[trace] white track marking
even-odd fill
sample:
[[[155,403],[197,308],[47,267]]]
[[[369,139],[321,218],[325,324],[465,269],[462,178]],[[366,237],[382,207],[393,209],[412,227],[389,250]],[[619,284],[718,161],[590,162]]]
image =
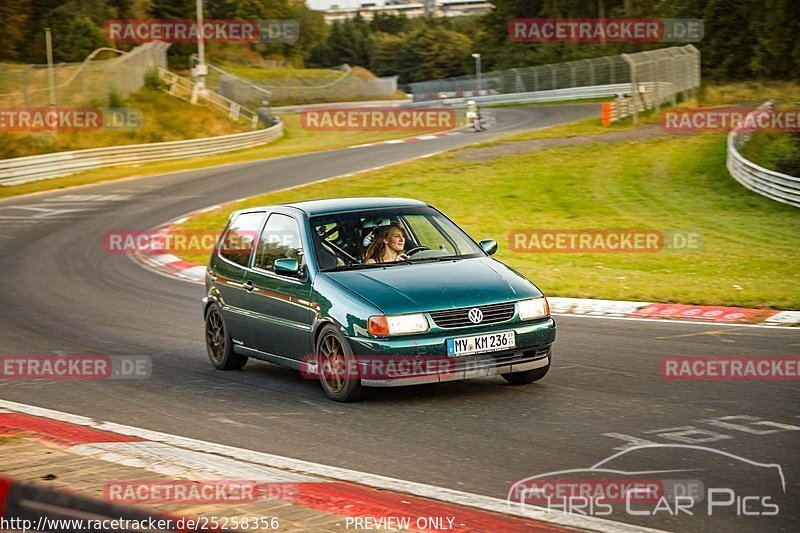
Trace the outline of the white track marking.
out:
[[[89,418],[82,416],[4,400],[0,400],[0,407],[13,411],[145,439],[188,451],[204,453],[235,460],[243,466],[256,465],[312,476],[317,476],[356,483],[385,490],[389,490],[463,506],[471,507],[501,514],[527,518],[560,525],[607,533],[664,533],[659,530],[593,517],[559,513],[549,513],[540,507],[527,506],[525,512],[516,505],[509,505],[506,500],[367,473],[213,443],[168,434]],[[113,452],[117,452],[123,447],[117,447]]]

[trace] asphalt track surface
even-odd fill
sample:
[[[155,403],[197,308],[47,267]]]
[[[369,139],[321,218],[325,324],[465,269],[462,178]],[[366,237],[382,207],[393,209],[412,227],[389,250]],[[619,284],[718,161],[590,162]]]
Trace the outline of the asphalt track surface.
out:
[[[386,164],[516,131],[562,123],[598,113],[596,105],[496,109],[497,125],[482,135],[467,133],[427,141],[356,148],[114,182],[0,201],[0,354],[74,354],[147,355],[153,359],[153,375],[145,380],[46,381],[0,380],[0,395],[3,399],[199,439],[505,499],[512,482],[546,472],[586,468],[615,454],[627,444],[651,443],[710,447],[750,461],[780,465],[787,484],[784,495],[774,471],[712,452],[689,448],[639,449],[608,463],[623,471],[683,470],[672,478],[701,480],[705,487],[725,487],[735,491],[734,505],[714,508],[710,518],[704,503],[694,508],[694,516],[672,517],[663,509],[655,517],[631,516],[618,506],[604,518],[673,531],[777,531],[794,529],[799,518],[800,395],[796,381],[667,381],[660,376],[660,357],[674,355],[800,356],[799,330],[557,316],[558,334],[551,373],[538,384],[514,388],[495,378],[426,386],[371,390],[364,401],[347,405],[329,402],[316,384],[287,369],[252,360],[241,372],[215,372],[205,354],[201,310],[202,286],[159,275],[122,256],[104,253],[103,233],[112,230],[145,230],[180,215],[212,204]],[[756,495],[781,502],[778,516],[744,517],[740,497]],[[770,511],[760,500],[747,500],[747,512]],[[391,188],[376,183],[376,194]]]

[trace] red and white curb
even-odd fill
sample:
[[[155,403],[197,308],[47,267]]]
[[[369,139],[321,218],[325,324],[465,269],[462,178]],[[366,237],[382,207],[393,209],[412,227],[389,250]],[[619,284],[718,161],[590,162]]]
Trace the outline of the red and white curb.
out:
[[[419,517],[450,516],[455,518],[455,529],[474,531],[524,531],[567,532],[572,528],[604,532],[657,532],[655,530],[593,517],[559,513],[528,505],[511,504],[505,500],[285,457],[138,428],[0,399],[0,433],[26,432],[62,446],[71,453],[181,478],[197,480],[257,480],[262,482],[291,483],[297,487],[297,496],[291,499],[294,504],[345,516],[404,516]],[[423,531],[432,529],[414,528]]]
[[[132,257],[141,264],[155,271],[187,281],[203,284],[207,266],[185,261],[172,254],[148,254],[137,251]],[[173,219],[153,229],[148,233],[157,234],[169,234],[175,226],[182,224],[191,219],[213,210],[219,209],[245,200],[248,198],[242,198],[235,200],[210,206]]]
[[[717,324],[740,325],[778,326],[791,327],[800,326],[800,311],[783,311],[771,309],[760,309],[718,306],[707,306],[635,301],[625,301],[555,297],[547,297],[554,315],[573,315],[578,316],[635,319],[664,319],[679,322],[712,323]],[[204,283],[206,267],[184,261],[178,257],[170,254],[152,256],[137,254],[136,258],[149,267],[165,274],[196,283]],[[193,217],[203,213],[236,202],[230,202],[192,213],[170,222],[153,231],[169,231],[171,227],[180,224]]]
[[[646,319],[669,319],[674,321],[723,324],[740,324],[775,326],[800,326],[800,311],[786,311],[733,307],[692,305],[634,301],[623,301],[553,297],[547,297],[553,314],[592,316],[615,318]]]

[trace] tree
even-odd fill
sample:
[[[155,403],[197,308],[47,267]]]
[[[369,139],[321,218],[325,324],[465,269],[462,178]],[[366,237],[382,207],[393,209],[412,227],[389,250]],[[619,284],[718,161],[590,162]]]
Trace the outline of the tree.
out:
[[[397,75],[401,64],[409,64],[412,62],[405,57],[404,37],[385,33],[380,33],[377,39],[371,59],[370,70],[378,76],[386,76]]]
[[[369,24],[372,31],[377,33],[380,32],[396,35],[407,32],[410,28],[411,25],[409,19],[404,15],[399,15],[376,13],[374,17]]]
[[[438,27],[424,26],[409,34],[398,55],[397,73],[400,77],[400,83],[406,83],[463,75],[470,72],[472,46],[470,40],[465,35]]]
[[[151,0],[147,10],[147,14],[154,19],[177,19],[196,18],[196,4],[195,0]],[[210,1],[206,3],[206,9],[210,6],[216,4],[216,2]]]
[[[80,17],[71,21],[65,33],[62,37],[64,42],[59,46],[58,54],[59,60],[70,62],[78,62],[82,61],[93,51],[106,45],[102,30],[89,19],[85,17]]]
[[[11,60],[21,60],[24,56],[22,49],[26,41],[26,36],[25,27],[28,21],[28,14],[29,2],[22,0],[4,0],[0,5],[0,48],[3,52],[2,59]]]

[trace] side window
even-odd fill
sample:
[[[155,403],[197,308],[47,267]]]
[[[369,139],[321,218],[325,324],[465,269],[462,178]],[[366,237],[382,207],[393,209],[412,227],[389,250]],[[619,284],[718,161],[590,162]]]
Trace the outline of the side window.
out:
[[[275,213],[270,216],[260,238],[255,261],[255,266],[261,269],[274,272],[274,260],[281,258],[297,259],[300,265],[303,266],[303,253],[298,222],[290,216]]]
[[[238,215],[231,223],[226,233],[221,242],[218,253],[222,257],[232,262],[244,267],[248,266],[254,243],[264,217],[264,213],[246,213]]]

